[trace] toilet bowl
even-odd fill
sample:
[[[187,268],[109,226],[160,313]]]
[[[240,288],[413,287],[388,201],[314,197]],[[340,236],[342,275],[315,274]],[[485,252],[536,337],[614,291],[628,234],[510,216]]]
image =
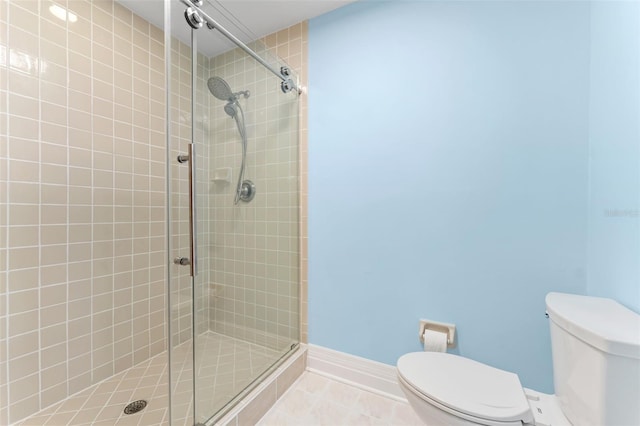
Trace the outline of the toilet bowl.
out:
[[[429,426],[438,425],[456,426],[461,425],[510,426],[535,425],[541,426],[594,425],[640,425],[640,412],[637,408],[637,402],[640,398],[640,380],[629,380],[629,377],[640,377],[640,315],[609,299],[554,293],[550,293],[546,299],[551,329],[555,395],[545,394],[523,387],[516,374],[498,369],[458,355],[434,352],[418,352],[406,354],[399,358],[397,365],[398,381],[409,402],[420,418]]]

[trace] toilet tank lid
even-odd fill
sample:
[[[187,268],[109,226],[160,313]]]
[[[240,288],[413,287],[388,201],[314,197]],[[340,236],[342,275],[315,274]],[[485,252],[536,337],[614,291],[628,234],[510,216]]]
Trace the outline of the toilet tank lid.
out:
[[[625,307],[612,299],[571,294],[557,293],[551,292],[545,298],[548,315],[552,321],[569,333],[606,353],[633,358],[640,359],[640,315]]]

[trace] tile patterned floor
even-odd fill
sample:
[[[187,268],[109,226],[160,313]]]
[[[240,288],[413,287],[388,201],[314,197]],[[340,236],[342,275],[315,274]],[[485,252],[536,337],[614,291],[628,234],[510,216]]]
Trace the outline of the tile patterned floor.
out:
[[[407,403],[384,397],[328,378],[311,372],[305,372],[259,422],[257,426],[314,426],[318,425],[337,426],[383,425],[403,426],[424,425]]]
[[[235,339],[219,337],[215,338],[201,339],[196,348],[196,357],[198,368],[196,376],[197,403],[196,408],[196,420],[203,423],[222,408],[235,396],[252,383],[254,379],[276,362],[282,356],[281,352],[255,344]],[[210,333],[216,336],[222,336],[216,334]]]
[[[166,354],[161,354],[42,411],[21,422],[19,426],[78,426],[82,425],[111,426],[143,426],[168,425],[168,410],[167,383],[168,371]],[[311,372],[305,372],[259,422],[258,426],[314,426],[318,425],[337,426],[382,425],[404,426],[423,425],[408,404],[359,389]],[[260,372],[272,362],[275,351],[213,333],[206,333],[197,350],[196,355],[209,354],[208,363],[202,362],[197,375],[200,385],[198,403],[203,407],[220,408],[231,394],[232,389],[241,390],[256,372]],[[190,379],[176,382],[176,407],[174,414],[175,423],[186,426],[191,423],[188,413],[192,406]],[[184,345],[177,349],[173,360],[181,378],[190,377],[191,371],[189,345]],[[123,409],[126,404],[137,399],[145,399],[150,403],[142,412],[131,415],[123,415]]]
[[[77,426],[84,425],[135,426],[168,425],[168,377],[167,354],[163,353],[91,387],[20,422],[19,426]],[[280,353],[274,350],[207,331],[199,340],[196,351],[198,361],[197,382],[199,392],[196,406],[201,414],[197,421],[204,421],[250,383],[252,379],[263,371],[279,358]],[[179,377],[174,386],[174,424],[187,426],[193,423],[191,419],[192,405],[192,359],[191,346],[188,342],[175,349],[172,361],[175,377]],[[128,415],[122,414],[126,404],[139,399],[148,400],[148,406],[139,413]]]
[[[156,425],[168,424],[167,418],[167,359],[165,354],[161,354],[126,371],[112,377],[34,415],[18,424],[22,426],[61,425]],[[146,399],[150,404],[140,413],[132,415],[124,415],[123,411],[125,404],[138,399]]]

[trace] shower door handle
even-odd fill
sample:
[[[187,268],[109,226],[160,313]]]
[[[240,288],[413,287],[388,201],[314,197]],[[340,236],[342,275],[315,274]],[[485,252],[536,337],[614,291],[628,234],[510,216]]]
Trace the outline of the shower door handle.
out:
[[[197,217],[196,213],[197,209],[196,200],[196,159],[195,144],[191,142],[188,146],[188,155],[179,155],[177,159],[179,163],[189,163],[189,170],[188,174],[189,182],[189,228],[190,250],[190,258],[180,257],[173,260],[175,264],[190,266],[190,275],[194,278],[197,274]]]
[[[188,146],[189,170],[189,217],[190,249],[190,275],[194,278],[197,274],[197,215],[196,192],[196,154],[195,143],[190,143]]]

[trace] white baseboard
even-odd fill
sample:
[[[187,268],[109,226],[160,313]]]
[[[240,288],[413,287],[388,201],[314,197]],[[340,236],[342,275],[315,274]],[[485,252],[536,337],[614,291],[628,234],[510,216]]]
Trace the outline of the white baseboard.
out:
[[[308,347],[307,370],[326,376],[338,381],[372,392],[404,402],[408,402],[399,386],[397,379],[397,371],[395,366],[390,365],[311,344]]]

